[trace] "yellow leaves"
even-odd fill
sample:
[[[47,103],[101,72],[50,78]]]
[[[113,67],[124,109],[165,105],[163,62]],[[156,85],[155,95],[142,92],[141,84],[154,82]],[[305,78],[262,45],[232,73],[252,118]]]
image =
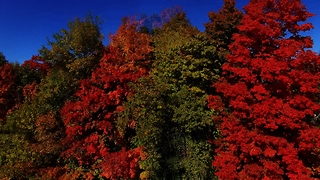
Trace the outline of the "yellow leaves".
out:
[[[142,180],[146,180],[150,179],[151,175],[151,172],[149,171],[142,171],[144,172],[140,173],[140,179]]]

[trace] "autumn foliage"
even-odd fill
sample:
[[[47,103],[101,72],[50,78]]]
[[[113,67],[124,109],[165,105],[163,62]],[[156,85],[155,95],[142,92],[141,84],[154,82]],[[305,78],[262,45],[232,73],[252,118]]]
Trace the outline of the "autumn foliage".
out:
[[[313,27],[310,23],[302,23],[312,16],[298,0],[257,0],[250,2],[245,8],[245,14],[238,28],[240,32],[233,35],[234,42],[229,46],[231,53],[227,58],[228,62],[223,67],[223,76],[213,86],[221,96],[213,96],[209,97],[210,106],[215,109],[224,104],[224,109],[219,117],[215,118],[216,121],[222,121],[220,128],[223,136],[219,147],[216,151],[217,155],[213,163],[217,170],[216,175],[222,179],[311,179],[315,177],[319,178],[319,148],[320,142],[318,124],[314,117],[320,110],[318,102],[319,92],[318,86],[319,82],[319,66],[320,60],[318,55],[307,48],[312,48],[312,41],[310,37],[305,37],[298,33],[309,30]]]
[[[13,94],[15,78],[16,78],[13,72],[12,66],[8,63],[1,66],[0,67],[0,112],[0,119],[1,123],[5,123],[3,122],[8,112],[14,105],[14,99]]]
[[[21,64],[8,62],[0,52],[0,179],[50,179],[54,180],[85,179],[228,179],[320,179],[320,107],[319,103],[320,55],[312,51],[313,39],[303,33],[314,28],[307,20],[313,16],[299,0],[251,0],[242,12],[236,8],[236,0],[225,0],[219,12],[209,12],[204,32],[193,26],[182,8],[165,9],[161,14],[145,15],[124,18],[116,33],[110,35],[108,45],[103,45],[100,19],[89,15],[84,19],[77,18],[64,29],[53,35],[53,40],[39,50],[39,54]]]
[[[101,171],[100,176],[110,179],[127,178],[134,178],[138,169],[138,162],[140,155],[141,148],[130,149],[129,143],[127,138],[120,135],[115,126],[116,113],[123,110],[122,103],[127,97],[130,92],[128,82],[134,82],[140,77],[146,74],[147,70],[146,67],[151,53],[150,40],[148,35],[137,32],[136,25],[125,19],[117,33],[111,37],[112,41],[110,47],[106,47],[105,54],[100,63],[100,67],[93,72],[91,78],[87,79],[81,81],[80,90],[75,94],[78,100],[73,102],[67,102],[61,111],[66,129],[66,136],[63,142],[68,148],[62,155],[67,159],[74,159],[76,165],[93,170],[98,167]]]

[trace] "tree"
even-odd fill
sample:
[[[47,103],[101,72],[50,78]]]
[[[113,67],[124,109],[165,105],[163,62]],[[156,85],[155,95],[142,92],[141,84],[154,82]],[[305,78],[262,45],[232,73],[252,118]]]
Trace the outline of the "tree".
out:
[[[214,96],[209,97],[210,107],[220,111],[220,117],[215,118],[216,122],[221,121],[220,129],[223,137],[220,141],[220,146],[216,151],[217,155],[212,165],[217,169],[216,175],[222,179],[306,179],[319,178],[319,150],[320,140],[318,135],[320,131],[317,126],[318,122],[313,121],[314,115],[319,113],[320,107],[318,103],[319,93],[319,56],[310,50],[312,43],[311,37],[300,36],[299,32],[310,30],[313,26],[309,23],[302,23],[312,16],[299,0],[256,0],[250,2],[244,9],[246,13],[238,27],[239,33],[233,35],[234,42],[230,46],[231,55],[227,56],[228,61],[223,67],[223,76],[213,86],[222,97]]]
[[[218,61],[214,48],[210,43],[206,36],[190,25],[185,13],[179,13],[172,17],[170,21],[162,26],[153,37],[153,41],[155,48],[154,59],[151,70],[147,77],[140,78],[136,83],[132,84],[134,94],[124,106],[124,110],[119,116],[117,121],[120,129],[128,130],[128,124],[135,127],[136,134],[132,140],[133,145],[144,148],[145,157],[141,159],[140,166],[145,171],[141,173],[140,177],[155,179],[182,177],[188,179],[202,178],[203,179],[209,179],[213,178],[213,170],[211,166],[212,154],[212,146],[207,140],[214,138],[215,128],[211,118],[214,112],[207,107],[207,92],[212,81],[217,78],[219,68]]]
[[[60,70],[61,71],[51,71],[46,77],[42,79],[40,84],[33,83],[26,85],[23,89],[24,100],[22,104],[6,118],[6,124],[1,129],[0,137],[3,141],[4,146],[0,154],[2,161],[2,166],[3,172],[7,177],[14,178],[29,178],[37,176],[43,168],[54,166],[59,166],[58,159],[63,148],[61,141],[64,133],[64,129],[59,112],[66,99],[72,97],[75,87],[74,89],[71,85],[73,81],[64,71]]]
[[[204,24],[205,28],[205,32],[214,45],[216,46],[221,57],[222,58],[223,58],[229,53],[229,49],[228,46],[233,42],[232,37],[233,34],[238,32],[237,26],[240,22],[242,18],[243,14],[242,12],[235,7],[235,0],[224,0],[224,3],[222,8],[217,12],[211,11],[213,12],[209,12],[208,17],[209,15],[210,22]]]
[[[63,153],[63,158],[69,162],[69,175],[72,179],[77,178],[98,177],[110,179],[116,179],[123,178],[127,179],[136,177],[139,168],[137,162],[140,157],[141,147],[131,148],[129,141],[130,136],[122,136],[115,126],[118,112],[123,110],[122,103],[126,100],[130,90],[128,83],[134,82],[140,77],[146,74],[150,56],[152,49],[150,46],[151,41],[149,35],[137,32],[137,24],[129,21],[129,19],[124,19],[116,34],[111,36],[111,41],[110,46],[106,48],[105,53],[100,63],[100,66],[94,70],[90,78],[82,80],[80,84],[80,89],[76,93],[77,100],[67,102],[62,109],[61,112],[66,130],[66,136],[63,142],[67,148]]]
[[[2,52],[0,52],[0,66],[2,66],[7,63],[9,62],[7,61],[5,56],[4,56]]]
[[[5,120],[9,110],[11,110],[15,105],[16,101],[15,90],[15,86],[16,76],[14,72],[13,67],[11,64],[9,64],[4,55],[0,52],[0,124],[5,124]]]
[[[69,22],[68,29],[62,29],[60,32],[53,35],[53,41],[49,41],[48,45],[52,48],[50,49],[44,46],[39,50],[41,58],[46,62],[53,66],[59,69],[64,69],[69,72],[77,79],[88,78],[91,74],[91,70],[98,65],[101,58],[102,58],[104,47],[102,43],[103,36],[100,31],[101,22],[98,17],[94,18],[89,14],[84,20],[77,18],[73,21]]]
[[[18,108],[6,117],[6,124],[1,129],[0,139],[3,140],[3,150],[0,154],[1,161],[0,165],[3,171],[0,171],[0,177],[21,178],[30,178],[45,174],[46,171],[57,172],[61,173],[62,165],[58,160],[63,147],[61,143],[61,139],[64,135],[64,125],[61,120],[60,109],[67,99],[72,99],[74,93],[77,89],[79,80],[89,77],[93,68],[97,66],[103,54],[104,48],[102,44],[102,36],[100,32],[100,22],[98,18],[95,19],[90,15],[84,20],[77,19],[67,25],[69,29],[63,29],[58,33],[53,36],[54,41],[49,41],[49,48],[44,47],[39,51],[41,56],[35,56],[21,65],[13,65],[16,78],[14,84],[17,92],[15,97],[19,97],[18,104]]]
[[[29,149],[30,147],[28,143],[30,135],[33,131],[26,131],[26,129],[20,128],[19,125],[22,125],[29,118],[33,117],[34,113],[35,110],[26,108],[31,101],[35,99],[40,81],[46,74],[49,67],[35,56],[31,60],[25,61],[21,66],[18,64],[5,64],[1,66],[3,79],[0,82],[2,89],[3,87],[0,97],[2,98],[1,109],[1,113],[2,123],[0,127],[1,150],[0,157],[0,178],[9,177],[22,177],[29,173],[31,168],[32,164],[29,158],[34,157]],[[16,119],[19,112],[23,114],[18,120],[13,118],[14,116]]]

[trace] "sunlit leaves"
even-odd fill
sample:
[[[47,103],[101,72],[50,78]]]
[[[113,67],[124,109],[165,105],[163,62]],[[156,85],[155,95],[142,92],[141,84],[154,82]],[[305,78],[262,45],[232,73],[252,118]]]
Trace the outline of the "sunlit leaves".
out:
[[[245,14],[238,28],[240,33],[233,35],[234,42],[229,46],[231,53],[227,58],[227,62],[223,67],[223,76],[218,83],[214,83],[215,91],[222,93],[222,97],[213,96],[208,99],[211,107],[225,106],[225,111],[221,111],[221,117],[217,119],[222,121],[220,129],[224,137],[213,163],[217,170],[217,176],[222,179],[226,178],[237,179],[247,178],[258,179],[268,178],[273,179],[310,179],[319,176],[318,172],[310,169],[316,169],[319,156],[318,146],[320,139],[310,134],[320,134],[319,130],[312,121],[312,117],[320,112],[320,107],[318,103],[319,66],[315,65],[320,62],[319,56],[313,52],[306,49],[311,47],[310,37],[305,37],[299,34],[302,31],[309,30],[312,26],[308,24],[301,24],[311,15],[299,1],[282,0],[261,1],[250,1],[245,8]]]
[[[66,103],[61,111],[66,129],[66,136],[63,142],[68,148],[62,154],[67,161],[73,161],[71,168],[72,172],[76,168],[82,167],[93,171],[98,168],[100,172],[95,175],[110,179],[129,178],[133,178],[137,176],[137,171],[139,168],[137,163],[140,157],[140,148],[134,148],[130,149],[129,139],[132,135],[128,137],[121,136],[119,131],[115,127],[117,113],[122,110],[122,103],[126,100],[128,95],[131,91],[127,83],[133,82],[146,73],[152,48],[150,46],[151,41],[149,35],[137,32],[137,24],[129,21],[125,19],[116,34],[112,35],[110,46],[106,48],[103,58],[101,59],[100,66],[93,71],[91,78],[80,81],[80,88],[75,94],[78,99]]]

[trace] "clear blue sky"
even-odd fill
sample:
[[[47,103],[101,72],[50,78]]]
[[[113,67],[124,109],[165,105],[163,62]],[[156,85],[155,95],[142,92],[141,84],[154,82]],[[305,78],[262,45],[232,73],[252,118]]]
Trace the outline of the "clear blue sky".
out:
[[[53,1],[43,0],[0,0],[0,50],[10,62],[22,62],[29,59],[34,55],[37,55],[39,50],[42,46],[47,44],[47,37],[51,38],[53,34],[66,27],[68,22],[78,17],[82,18],[86,16],[89,11],[94,15],[99,15],[104,22],[102,28],[102,32],[105,36],[105,45],[107,41],[108,34],[115,32],[120,24],[122,18],[128,15],[134,15],[159,13],[165,8],[169,8],[175,6],[182,6],[192,24],[196,26],[203,31],[203,24],[208,22],[208,12],[212,11],[216,11],[221,8],[224,0],[134,0],[67,0],[57,0]],[[315,17],[310,18],[310,22],[314,23],[315,29],[307,33],[313,37],[315,43],[313,51],[320,52],[320,33],[316,33],[320,31],[320,0],[302,0],[310,12],[317,14]],[[248,0],[237,0],[237,7],[240,9],[250,1]]]

